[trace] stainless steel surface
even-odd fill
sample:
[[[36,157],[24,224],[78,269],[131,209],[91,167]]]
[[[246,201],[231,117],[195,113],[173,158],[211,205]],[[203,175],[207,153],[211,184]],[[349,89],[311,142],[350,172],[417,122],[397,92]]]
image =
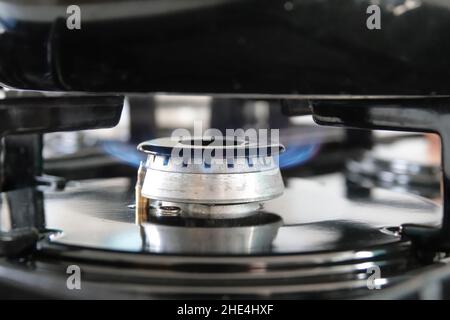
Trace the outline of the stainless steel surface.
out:
[[[47,272],[57,273],[70,261],[77,260],[85,274],[94,278],[98,276],[108,280],[109,291],[134,292],[139,297],[196,297],[206,294],[210,297],[300,297],[306,293],[311,299],[311,294],[317,294],[323,298],[338,293],[342,294],[361,295],[371,293],[367,287],[367,269],[376,266],[381,268],[383,277],[377,280],[380,287],[399,282],[408,269],[409,257],[409,243],[397,243],[392,245],[378,247],[374,250],[364,250],[271,256],[209,256],[126,254],[122,252],[103,251],[49,244],[42,244],[40,250],[47,258],[58,257],[60,264],[52,264],[44,259],[35,265],[41,276]],[[128,266],[125,273],[117,269],[117,261]],[[101,268],[95,263],[101,261]],[[126,278],[127,286],[122,285]],[[89,283],[85,286],[95,285],[95,283]]]
[[[436,225],[440,223],[441,207],[419,197],[374,188],[368,198],[352,199],[345,198],[345,189],[342,177],[333,175],[319,179],[315,182],[295,178],[288,180],[285,193],[279,198],[269,201],[265,205],[265,211],[275,213],[283,219],[284,224],[280,229],[272,247],[267,249],[264,254],[276,255],[281,254],[294,254],[325,251],[361,250],[373,246],[399,242],[399,237],[383,233],[380,229],[386,227],[395,227],[405,223]],[[151,248],[147,248],[140,228],[134,224],[134,211],[126,207],[133,202],[134,185],[127,179],[105,179],[81,183],[78,187],[69,188],[63,193],[47,193],[45,202],[47,224],[49,228],[64,230],[62,234],[53,237],[52,241],[56,243],[102,249],[133,252],[154,252]]]
[[[178,207],[173,205],[167,206],[169,205],[160,205],[162,206],[157,206],[154,210],[156,215],[159,216],[166,216],[175,217],[180,215],[181,211],[180,207]]]
[[[409,271],[418,270],[419,266],[414,258],[410,242],[402,240],[395,233],[383,232],[383,227],[394,227],[406,222],[433,225],[440,221],[440,207],[418,197],[373,188],[369,197],[353,200],[345,198],[344,182],[341,175],[329,175],[310,181],[294,178],[287,180],[287,189],[282,197],[266,202],[266,209],[283,217],[284,225],[280,228],[272,247],[259,252],[245,252],[229,254],[164,253],[148,246],[145,227],[134,225],[134,211],[127,206],[133,202],[135,182],[129,179],[104,179],[81,182],[77,185],[71,185],[64,193],[46,192],[46,204],[47,227],[64,230],[60,233],[53,233],[50,238],[39,243],[36,258],[31,271],[24,274],[6,262],[1,266],[14,280],[35,282],[34,278],[50,280],[40,282],[39,290],[47,290],[46,284],[58,284],[59,278],[52,282],[53,277],[60,274],[66,276],[66,266],[76,261],[86,279],[83,283],[83,293],[100,292],[131,294],[136,298],[201,297],[205,295],[216,298],[233,297],[249,298],[260,297],[315,297],[327,298],[349,296],[359,296],[371,293],[367,287],[368,268],[377,266],[381,268],[381,278],[376,281],[382,288],[402,281]]]
[[[269,200],[282,194],[284,188],[279,169],[274,169],[270,171],[249,173],[233,174],[191,174],[187,173],[167,172],[147,169],[147,171],[142,190],[142,195],[148,198],[165,201],[178,202],[208,204],[225,204],[255,202]]]
[[[282,224],[281,218],[277,215],[264,213],[259,213],[250,217],[234,219],[209,220],[201,219],[186,219],[178,220],[172,217],[164,220],[154,218],[147,222],[142,224],[145,234],[145,243],[151,252],[165,253],[218,254],[256,254],[270,250],[273,241],[277,234],[278,230]]]
[[[262,204],[258,203],[250,203],[218,205],[209,205],[190,203],[181,203],[161,201],[153,201],[151,205],[153,207],[158,208],[161,206],[174,206],[180,208],[181,212],[184,217],[200,218],[221,219],[244,217],[253,214],[262,208]]]

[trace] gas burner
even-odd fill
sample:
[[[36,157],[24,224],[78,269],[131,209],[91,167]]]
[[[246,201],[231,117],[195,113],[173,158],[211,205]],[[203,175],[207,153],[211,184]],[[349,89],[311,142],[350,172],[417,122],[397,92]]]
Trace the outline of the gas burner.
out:
[[[139,150],[148,154],[147,162],[139,170],[136,197],[136,221],[142,225],[147,235],[146,242],[149,247],[157,251],[167,252],[210,253],[231,253],[258,252],[270,247],[283,221],[278,215],[261,212],[262,202],[275,198],[282,194],[284,187],[276,157],[284,148],[279,144],[266,145],[252,144],[242,139],[234,138],[212,138],[161,138],[142,143],[138,146]]]
[[[151,200],[151,206],[157,209],[149,211],[157,215],[175,214],[188,217],[221,219],[226,218],[238,218],[254,214],[261,206],[262,202],[281,196],[284,187],[276,157],[285,148],[279,144],[263,145],[251,144],[242,139],[186,138],[175,139],[167,138],[161,138],[142,143],[137,148],[149,155],[145,164],[145,178],[142,185],[142,196]]]

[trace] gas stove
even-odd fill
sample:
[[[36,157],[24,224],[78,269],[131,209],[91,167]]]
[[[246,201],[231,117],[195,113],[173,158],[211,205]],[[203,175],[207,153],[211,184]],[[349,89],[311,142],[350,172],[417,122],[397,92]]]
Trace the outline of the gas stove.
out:
[[[442,207],[439,141],[433,135],[371,132],[316,127],[307,117],[305,121],[281,130],[262,130],[271,133],[269,139],[252,141],[252,134],[220,137],[212,134],[194,136],[186,129],[169,137],[152,139],[136,144],[130,141],[102,140],[93,147],[83,146],[64,154],[59,150],[71,141],[70,135],[53,142],[48,138],[44,139],[55,151],[42,158],[41,134],[8,135],[4,137],[4,186],[2,196],[2,267],[8,277],[4,288],[12,288],[21,297],[114,298],[304,298],[308,299],[353,298],[443,298],[446,291],[444,278],[438,278],[447,272],[446,258],[447,244],[443,231],[445,220]],[[103,126],[118,121],[123,100],[119,97],[17,97],[13,96],[2,101],[14,103],[10,110],[16,110],[27,103],[45,103],[49,111],[54,112],[51,103],[82,103],[75,108],[91,108],[105,113]],[[82,272],[82,290],[67,290],[67,267],[76,265]],[[429,283],[409,284],[435,272],[440,292],[429,293]],[[23,153],[29,155],[26,159],[28,171],[7,164],[22,158]],[[130,97],[126,102],[131,106],[136,98]],[[279,105],[287,114],[293,110]],[[18,173],[9,181],[13,168]],[[30,163],[38,163],[33,172]],[[314,100],[309,107],[315,112]]]
[[[449,299],[450,209],[449,205],[450,143],[450,88],[443,79],[449,78],[448,4],[435,0],[424,0],[417,7],[394,1],[377,1],[384,26],[376,30],[366,28],[368,1],[348,1],[346,5],[331,1],[228,1],[201,2],[195,1],[82,1],[77,5],[63,1],[41,1],[31,7],[28,1],[0,0],[0,82],[4,84],[0,99],[0,298],[134,299]],[[69,28],[66,17],[74,18],[81,9],[80,27]],[[411,32],[417,35],[413,44],[399,45]]]

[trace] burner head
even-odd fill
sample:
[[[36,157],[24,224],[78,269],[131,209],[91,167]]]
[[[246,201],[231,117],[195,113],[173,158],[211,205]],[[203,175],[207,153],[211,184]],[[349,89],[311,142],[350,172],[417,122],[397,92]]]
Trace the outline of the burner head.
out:
[[[280,144],[253,144],[238,138],[229,139],[225,138],[213,138],[162,138],[149,141],[139,144],[138,149],[148,154],[148,158],[145,165],[146,173],[142,188],[142,196],[153,200],[159,205],[181,207],[182,214],[190,216],[223,218],[231,216],[235,217],[248,215],[258,209],[260,202],[272,199],[282,194],[284,187],[277,161],[277,155],[285,149]]]

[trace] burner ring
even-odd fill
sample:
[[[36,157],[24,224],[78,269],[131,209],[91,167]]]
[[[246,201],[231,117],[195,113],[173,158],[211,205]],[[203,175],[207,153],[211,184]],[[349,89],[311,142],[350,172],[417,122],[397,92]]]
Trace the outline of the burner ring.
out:
[[[148,199],[172,202],[203,204],[217,205],[218,204],[236,204],[265,201],[280,196],[283,192],[284,186],[278,169],[265,172],[256,172],[237,174],[206,174],[165,172],[151,169],[147,169],[146,175],[142,189],[142,195]]]
[[[274,156],[281,153],[285,150],[284,146],[272,143],[268,144],[260,144],[250,143],[243,139],[236,137],[232,139],[230,138],[203,137],[195,138],[179,137],[181,138],[159,138],[143,142],[138,145],[138,150],[145,153],[161,156],[171,156],[174,148],[182,148],[194,152],[197,150],[205,151],[224,150],[233,150],[234,152],[232,156],[234,158],[256,156]]]

